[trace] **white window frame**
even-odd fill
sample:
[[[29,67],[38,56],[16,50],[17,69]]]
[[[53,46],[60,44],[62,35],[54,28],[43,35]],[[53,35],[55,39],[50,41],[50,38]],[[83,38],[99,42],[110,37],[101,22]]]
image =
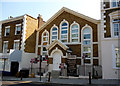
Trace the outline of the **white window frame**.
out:
[[[73,43],[79,43],[80,41],[80,33],[79,35],[80,31],[80,27],[78,23],[74,21],[70,26],[70,33],[71,31],[70,36],[70,42]],[[72,27],[73,25],[77,25],[79,27],[74,29],[78,29],[78,32],[76,33],[73,34],[77,34],[78,34],[78,37],[74,37],[72,38],[72,36],[73,32],[72,34]],[[76,42],[72,42],[72,39],[74,39],[78,39],[78,41]]]
[[[5,31],[4,36],[8,36],[6,34],[6,29],[8,29],[9,27],[9,34],[10,36],[10,26],[6,26],[5,29]]]
[[[63,44],[68,43],[68,32],[69,34],[68,30],[69,32],[69,25],[68,20],[67,22],[64,18],[63,20],[60,24],[60,40],[66,40],[67,40],[67,42],[63,42],[65,43]],[[67,23],[67,27],[66,25],[67,29],[64,30],[67,30],[67,34],[61,34],[62,29],[61,31],[62,27],[62,25],[63,23]],[[61,38],[62,35],[67,35],[67,38]],[[61,42],[63,43],[62,41]]]
[[[4,41],[3,43],[3,53],[8,53],[7,52],[7,51],[5,52],[5,48],[4,47],[5,45],[4,44],[7,43],[7,50],[8,50],[8,41]]]
[[[14,50],[15,48],[15,42],[18,42],[19,44],[19,46],[17,50],[19,50],[20,44],[20,40],[14,40]]]
[[[48,51],[43,51],[43,47],[47,47],[49,43],[49,32],[46,30],[42,33],[42,41],[41,46],[42,44],[41,49],[41,54],[43,55],[43,52],[47,52],[48,55]],[[43,39],[44,37],[48,37],[48,41],[43,41]],[[46,34],[47,32],[48,36],[44,36],[43,36],[45,32]],[[47,42],[47,45],[43,45],[44,42]],[[43,56],[43,57],[44,57],[45,56]]]
[[[21,24],[16,24],[15,31],[15,35],[19,35],[21,34],[17,34],[17,27],[20,26],[21,28]],[[21,31],[21,30],[20,29],[20,31]]]
[[[91,54],[90,58],[85,58],[87,59],[85,60],[90,59],[90,63],[84,63],[84,59],[82,59],[82,64],[88,65],[92,65],[93,63],[93,57],[92,59],[93,55],[93,48],[92,44],[93,44],[92,40],[93,40],[92,32],[92,27],[86,24],[82,29],[81,32],[81,55],[83,58],[83,53],[91,53]],[[85,29],[88,28],[91,30],[91,34],[90,32],[91,36],[91,38],[89,39],[85,39],[83,38],[84,36],[83,32],[84,30]],[[88,52],[84,52],[83,50],[83,47],[86,47],[84,46],[92,48],[90,49],[92,50]],[[84,40],[90,40],[90,45],[85,45],[83,44]],[[87,34],[87,33],[86,32],[86,34]]]
[[[112,21],[112,26],[113,34],[112,32],[114,38],[115,37],[120,37],[120,29],[119,29],[120,27],[120,23],[118,22],[113,22],[114,18]],[[114,31],[114,24],[118,24],[118,31],[117,32],[119,33],[118,36],[115,36]]]
[[[56,38],[57,41],[58,39],[58,27],[54,24],[51,29],[51,40],[51,44],[53,40],[54,42],[55,39],[52,39],[52,36],[57,36],[57,40]],[[57,32],[57,35],[53,35],[52,32]],[[57,30],[56,31],[52,31],[54,29],[52,28],[57,28]]]
[[[118,1],[120,0],[110,0],[110,8],[114,8],[118,7]],[[117,2],[116,3],[116,5],[117,6],[113,7],[113,1]]]

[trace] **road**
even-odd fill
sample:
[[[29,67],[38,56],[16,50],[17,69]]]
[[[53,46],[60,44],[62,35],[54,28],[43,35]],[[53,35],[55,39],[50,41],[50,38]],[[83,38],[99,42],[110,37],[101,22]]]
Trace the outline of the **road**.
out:
[[[91,85],[87,84],[81,85],[77,84],[79,85],[75,84],[65,84],[51,83],[47,83],[35,82],[25,81],[27,82],[23,81],[25,82],[19,81],[5,81],[2,86],[115,86],[120,86],[120,85],[107,84],[107,85],[106,84],[102,85],[100,85],[96,84],[98,85],[94,84]]]

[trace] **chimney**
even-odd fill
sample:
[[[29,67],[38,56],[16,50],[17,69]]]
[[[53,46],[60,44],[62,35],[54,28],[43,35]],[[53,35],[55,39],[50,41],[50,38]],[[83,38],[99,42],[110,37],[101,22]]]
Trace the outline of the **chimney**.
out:
[[[7,18],[10,19],[14,17],[10,16]]]
[[[41,16],[39,13],[37,18],[38,20],[38,28],[40,28],[40,26],[44,23],[43,20],[42,16]]]

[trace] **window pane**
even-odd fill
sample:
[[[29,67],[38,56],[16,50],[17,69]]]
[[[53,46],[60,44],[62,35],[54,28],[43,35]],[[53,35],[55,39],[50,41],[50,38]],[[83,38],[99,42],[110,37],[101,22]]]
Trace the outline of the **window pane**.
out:
[[[44,42],[43,45],[47,45],[47,42]]]
[[[74,29],[76,30],[72,30],[72,33],[78,33],[78,29]]]
[[[62,27],[62,31],[64,29],[67,29],[67,27]]]
[[[52,35],[57,35],[57,32],[52,32]]]
[[[67,38],[67,35],[62,35],[61,38],[64,39],[62,38]]]
[[[63,23],[62,26],[67,26],[67,23]]]
[[[91,51],[91,47],[83,47],[83,51],[86,52],[90,52]]]
[[[78,37],[78,34],[72,34],[72,37]]]
[[[57,39],[57,36],[52,36],[52,39]]]
[[[65,30],[60,33],[64,34],[67,34],[67,30]]]
[[[48,37],[44,37],[43,40],[44,41],[48,41]]]
[[[47,51],[46,47],[43,47],[43,51]]]
[[[91,43],[90,40],[86,40],[84,41],[83,42],[84,45],[89,45]]]
[[[85,58],[91,58],[91,53],[83,53],[83,56],[85,56]]]
[[[114,0],[112,3],[112,7],[116,7],[117,5],[117,4]]]
[[[68,41],[66,40],[60,40],[64,43],[66,43]]]
[[[42,54],[43,56],[47,55],[47,52],[43,52]]]
[[[53,28],[52,31],[57,31],[57,28]]]
[[[88,34],[84,34],[84,39],[90,39],[91,37],[90,36],[92,35]]]
[[[84,63],[89,64],[91,63],[90,59],[84,59]]]
[[[10,28],[7,28],[5,29],[6,31],[5,35],[8,36],[9,36]]]
[[[90,28],[85,28],[83,31],[83,33],[91,33],[91,32]]]
[[[48,33],[46,32],[42,35],[44,36],[48,36]]]
[[[78,39],[72,39],[72,42],[78,42]]]
[[[72,29],[77,28],[78,28],[78,25],[74,25],[73,24]]]

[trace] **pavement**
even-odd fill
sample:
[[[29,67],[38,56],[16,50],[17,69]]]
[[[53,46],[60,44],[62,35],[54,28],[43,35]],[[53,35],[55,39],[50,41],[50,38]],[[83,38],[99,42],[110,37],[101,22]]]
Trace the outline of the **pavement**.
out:
[[[62,77],[55,79],[56,78],[51,78],[50,82],[48,82],[48,78],[46,77],[42,77],[41,80],[41,82],[39,76],[35,77],[37,78],[23,78],[21,81],[21,78],[19,78],[8,76],[4,76],[2,83],[3,84],[8,84],[6,83],[11,84],[26,83],[48,83],[57,84],[61,84],[76,85],[84,85],[88,86],[89,84],[89,79],[88,78],[84,78],[72,77]],[[114,79],[92,79],[91,81],[92,85],[98,86],[102,86],[104,85],[107,86],[105,85],[110,86],[120,86],[120,80]]]

